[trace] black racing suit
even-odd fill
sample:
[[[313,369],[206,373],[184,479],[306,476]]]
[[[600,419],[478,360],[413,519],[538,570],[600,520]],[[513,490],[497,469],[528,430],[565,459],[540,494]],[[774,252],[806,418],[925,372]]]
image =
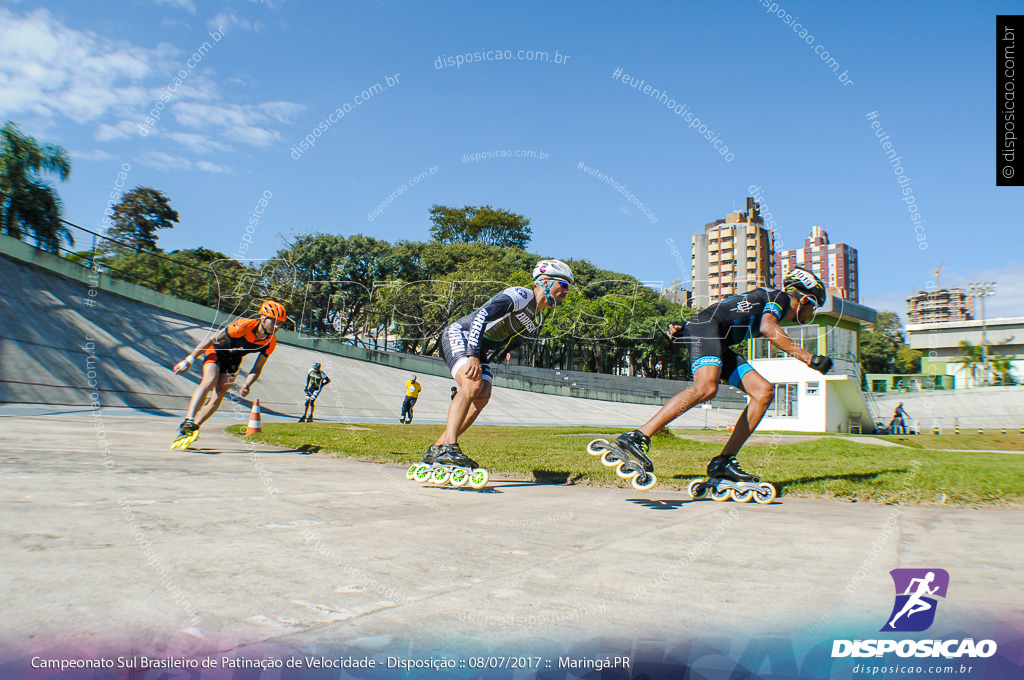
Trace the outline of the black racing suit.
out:
[[[731,296],[707,307],[686,323],[682,338],[690,352],[691,365],[693,372],[705,366],[714,365],[719,367],[721,380],[738,387],[744,375],[753,369],[745,359],[728,348],[748,338],[761,337],[760,324],[765,314],[771,314],[781,321],[791,309],[791,298],[784,291],[761,287],[740,295]]]

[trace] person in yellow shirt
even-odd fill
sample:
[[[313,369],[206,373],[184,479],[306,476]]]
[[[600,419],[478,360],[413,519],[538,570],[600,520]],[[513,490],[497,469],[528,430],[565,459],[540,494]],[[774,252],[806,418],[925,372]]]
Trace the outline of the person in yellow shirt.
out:
[[[406,424],[411,423],[413,416],[413,408],[418,398],[422,386],[417,382],[417,378],[414,374],[406,384],[406,395],[403,402],[400,420],[401,423]]]

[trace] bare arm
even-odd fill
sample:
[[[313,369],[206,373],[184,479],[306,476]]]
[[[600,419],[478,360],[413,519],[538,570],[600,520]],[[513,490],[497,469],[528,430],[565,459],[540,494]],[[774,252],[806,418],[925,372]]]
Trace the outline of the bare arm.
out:
[[[247,396],[252,386],[258,379],[268,358],[267,355],[261,353],[258,357],[253,367],[248,374],[244,383],[240,389],[240,395],[243,397]]]
[[[784,331],[773,314],[764,314],[760,326],[760,333],[774,346],[778,349],[808,365],[814,357],[809,352],[803,349],[791,338]]]

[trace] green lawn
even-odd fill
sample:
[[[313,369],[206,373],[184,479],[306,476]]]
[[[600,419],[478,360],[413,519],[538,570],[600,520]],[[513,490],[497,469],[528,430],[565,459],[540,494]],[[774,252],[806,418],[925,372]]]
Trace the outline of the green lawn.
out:
[[[829,498],[887,503],[974,506],[1024,506],[1024,456],[1012,454],[960,453],[919,448],[928,445],[929,436],[901,437],[917,444],[915,448],[882,447],[850,441],[848,437],[827,436],[816,441],[745,448],[740,455],[741,466],[775,485],[780,496]],[[460,439],[464,450],[493,474],[541,482],[610,486],[627,486],[584,449],[594,436],[613,436],[618,430],[571,427],[499,427],[477,426]],[[433,425],[298,423],[294,424],[268,424],[253,439],[298,450],[311,451],[375,462],[411,463],[420,459],[424,450],[438,436],[441,426]],[[708,460],[720,450],[721,444],[687,440],[672,436],[657,436],[651,449],[660,487],[679,488],[702,474]],[[995,435],[983,446],[959,444],[971,438],[940,435],[936,447],[953,438],[958,448],[994,448]],[[245,426],[233,426],[227,431],[240,436]]]

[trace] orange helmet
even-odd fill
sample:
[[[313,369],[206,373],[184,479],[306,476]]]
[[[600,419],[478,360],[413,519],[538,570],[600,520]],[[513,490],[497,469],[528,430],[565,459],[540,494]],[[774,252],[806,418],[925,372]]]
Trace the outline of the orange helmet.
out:
[[[286,311],[283,305],[278,302],[271,300],[265,300],[260,307],[260,313],[261,315],[270,317],[280,322],[284,322],[287,318]]]

